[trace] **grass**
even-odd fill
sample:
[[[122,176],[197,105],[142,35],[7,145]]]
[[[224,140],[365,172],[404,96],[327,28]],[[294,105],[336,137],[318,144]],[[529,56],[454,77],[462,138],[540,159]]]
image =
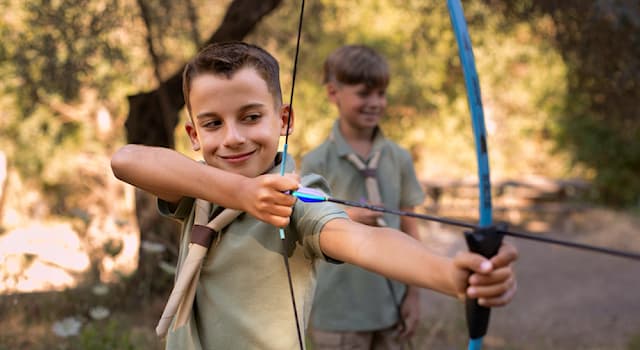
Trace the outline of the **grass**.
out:
[[[151,326],[159,315],[164,304],[164,295],[141,301],[126,296],[127,292],[119,286],[113,284],[108,295],[97,295],[89,288],[80,288],[58,292],[6,295],[0,296],[0,326],[3,330],[0,334],[0,350],[21,349],[41,350],[48,349],[58,350],[157,349],[163,348],[161,342],[155,334]],[[53,331],[53,324],[67,318],[72,318],[82,323],[77,335],[59,336]],[[90,311],[97,306],[102,306],[110,311],[109,315],[103,319],[92,319]]]
[[[640,330],[630,338],[627,349],[630,350],[640,350]]]

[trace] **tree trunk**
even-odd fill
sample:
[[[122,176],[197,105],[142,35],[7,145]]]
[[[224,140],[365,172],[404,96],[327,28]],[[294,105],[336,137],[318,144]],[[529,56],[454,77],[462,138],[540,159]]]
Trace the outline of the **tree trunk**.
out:
[[[184,105],[184,100],[182,92],[182,70],[179,70],[166,80],[155,90],[128,96],[130,108],[125,126],[127,131],[127,142],[132,143],[169,147],[174,145],[173,133],[178,121],[178,114]],[[271,12],[280,4],[282,0],[234,0],[229,7],[221,25],[211,37],[206,41],[205,45],[216,42],[241,40],[254,29],[261,19]],[[168,101],[164,101],[170,108],[166,117],[172,129],[168,130],[161,116],[163,103],[159,96],[162,89],[167,92]]]
[[[182,70],[178,70],[167,79],[161,82],[157,89],[128,96],[129,106],[129,112],[125,125],[127,133],[127,142],[131,143],[174,148],[174,131],[179,119],[179,112],[185,104],[182,91]],[[282,0],[235,0],[230,5],[220,26],[203,45],[217,42],[241,40],[254,29],[261,19],[274,10],[280,4]],[[136,214],[140,228],[141,240],[157,240],[152,237],[159,238],[163,241],[177,243],[178,237],[176,225],[169,220],[163,220],[157,213],[154,197],[143,191],[136,191]],[[146,266],[157,262],[154,258],[147,256],[141,249],[137,276],[136,280],[144,283],[153,277],[149,275],[156,266]],[[141,289],[149,291],[146,287]]]
[[[5,201],[7,197],[7,193],[9,178],[9,170],[8,159],[3,151],[0,150],[0,230],[2,227],[4,215],[4,207]]]

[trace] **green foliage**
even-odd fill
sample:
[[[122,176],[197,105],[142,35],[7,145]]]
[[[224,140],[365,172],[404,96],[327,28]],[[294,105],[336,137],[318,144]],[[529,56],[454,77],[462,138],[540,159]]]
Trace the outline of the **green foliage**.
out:
[[[0,72],[5,77],[0,83],[0,107],[3,111],[0,120],[0,148],[6,152],[11,162],[22,175],[44,185],[59,181],[60,177],[37,179],[53,165],[53,161],[64,161],[74,156],[78,149],[104,151],[104,145],[96,138],[94,120],[95,112],[100,106],[109,105],[114,94],[122,94],[122,83],[129,79],[121,70],[131,58],[119,37],[126,11],[117,0],[92,1],[88,0],[78,0],[57,2],[33,0],[24,2],[8,2],[5,9],[7,21],[0,25],[2,40],[0,52]],[[121,107],[114,107],[112,111],[125,110]]]
[[[516,2],[500,1],[500,9],[510,18],[515,18],[519,21],[529,21],[533,18],[548,18],[555,28],[552,39],[557,51],[561,54],[567,68],[565,83],[567,91],[560,97],[565,100],[555,114],[552,129],[557,141],[557,148],[570,152],[572,165],[580,166],[588,170],[597,189],[595,199],[606,203],[622,205],[640,205],[640,180],[637,175],[640,171],[640,123],[637,102],[640,97],[640,66],[637,61],[640,56],[640,10],[634,1],[608,1],[590,2],[571,0],[559,2],[546,0],[540,1],[522,0]]]
[[[4,77],[0,82],[0,148],[8,157],[11,166],[19,171],[23,178],[30,180],[29,185],[39,188],[52,197],[50,206],[63,208],[68,194],[78,192],[71,183],[77,176],[76,159],[81,152],[100,154],[109,151],[110,141],[123,133],[107,130],[105,135],[98,135],[97,115],[100,110],[106,110],[112,124],[121,125],[127,108],[125,96],[128,92],[149,87],[149,71],[144,60],[146,51],[137,42],[141,38],[128,34],[127,29],[138,26],[127,13],[131,13],[132,5],[131,1],[109,0],[91,0],[53,1],[32,0],[28,1],[7,1],[3,3],[3,20],[0,25],[0,73]]]
[[[115,78],[114,71],[107,69],[100,69],[98,62],[110,62],[115,65],[125,62],[124,47],[118,46],[113,34],[119,26],[123,15],[116,0],[104,1],[79,0],[58,2],[32,0],[15,9],[22,17],[22,22],[15,25],[24,30],[6,32],[10,43],[5,46],[7,58],[13,62],[15,82],[16,86],[10,87],[16,95],[20,110],[28,115],[42,99],[48,99],[50,95],[58,96],[66,101],[77,99],[82,88],[91,87],[97,89],[103,95],[108,93],[109,81]]]
[[[637,130],[632,137],[624,137],[615,123],[604,123],[598,121],[599,117],[589,111],[585,111],[581,114],[568,114],[562,120],[562,128],[559,132],[560,145],[571,149],[576,161],[585,163],[597,170],[594,180],[597,190],[595,194],[597,200],[614,204],[631,204],[640,205],[640,178],[637,173],[640,167],[640,128],[633,128]]]
[[[391,66],[392,76],[388,90],[389,108],[383,127],[387,135],[412,151],[418,163],[417,167],[422,176],[430,177],[473,176],[475,172],[474,146],[461,66],[445,2],[363,0],[352,2],[327,0],[310,4],[305,18],[294,105],[296,112],[296,132],[290,140],[295,147],[290,148],[298,157],[323,141],[336,116],[336,112],[326,99],[321,74],[323,61],[331,51],[344,44],[363,43],[372,46],[386,56]],[[566,70],[561,57],[549,41],[550,22],[545,18],[529,22],[513,22],[478,0],[464,3],[476,55],[489,128],[492,169],[498,176],[532,173],[540,173],[550,176],[565,176],[575,169],[559,166],[564,159],[551,157],[552,140],[547,128],[564,103]],[[278,12],[266,20],[249,40],[256,42],[275,52],[282,65],[284,92],[290,87],[298,3],[285,3]]]
[[[633,335],[629,341],[627,348],[627,350],[640,350],[640,333]]]
[[[639,186],[640,122],[637,118],[638,82],[638,13],[625,8],[624,2],[564,2],[520,0],[510,1],[468,0],[464,4],[479,73],[486,114],[493,177],[539,174],[553,177],[578,176],[596,181],[600,200],[628,205],[638,200]],[[145,0],[149,23],[142,21],[139,3],[131,0],[79,0],[56,2],[33,0],[25,2],[7,1],[6,21],[0,25],[0,73],[4,78],[0,83],[0,146],[26,178],[37,179],[62,195],[68,190],[55,184],[70,172],[52,162],[66,163],[79,150],[98,153],[117,145],[121,131],[108,139],[97,138],[95,115],[100,105],[108,108],[117,127],[121,129],[127,112],[126,95],[157,87],[147,40],[153,41],[163,78],[176,71],[194,53],[199,42],[217,27],[229,2]],[[386,134],[414,153],[420,175],[427,178],[475,176],[474,148],[462,72],[445,2],[385,0],[322,0],[307,3],[294,103],[297,120],[291,150],[297,158],[323,141],[337,113],[326,99],[321,75],[323,59],[333,50],[346,43],[365,43],[386,55],[392,70],[387,118],[382,124]],[[272,51],[281,63],[284,100],[288,102],[300,2],[285,2],[246,39]],[[190,149],[180,124],[176,143],[181,150]]]
[[[111,320],[105,323],[91,323],[84,327],[81,334],[79,336],[79,341],[81,349],[102,350],[120,349],[125,350],[129,349],[131,350],[136,349],[136,345],[132,340],[128,327],[123,327],[115,320]]]

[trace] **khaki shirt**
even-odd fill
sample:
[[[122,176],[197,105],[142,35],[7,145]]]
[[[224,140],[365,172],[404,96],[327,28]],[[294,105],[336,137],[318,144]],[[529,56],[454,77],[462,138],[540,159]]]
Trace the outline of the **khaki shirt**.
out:
[[[283,244],[279,237],[278,229],[244,213],[223,230],[219,243],[214,242],[204,261],[191,317],[186,325],[168,334],[166,349],[261,349],[298,349],[299,345],[285,267],[282,255]],[[290,225],[286,229],[286,244],[300,322],[306,327],[315,286],[314,260],[324,258],[319,245],[319,234],[324,225],[332,219],[347,217],[343,210],[330,203],[306,204],[298,200],[294,207]],[[194,215],[192,198],[183,198],[174,212],[170,211],[167,202],[159,201],[159,208],[162,214],[180,220],[183,224],[179,257],[179,265],[185,259]],[[326,182],[317,175],[303,177],[301,184],[328,192]],[[293,160],[287,165],[287,172],[294,171]],[[277,173],[278,169],[274,168],[272,172]]]
[[[349,264],[335,265],[318,262],[318,285],[312,311],[311,323],[314,328],[326,331],[362,331],[386,329],[399,321],[397,309],[406,292],[406,286],[396,281],[392,281],[393,291],[389,288],[387,280],[381,276]],[[329,138],[322,144],[304,157],[301,168],[301,174],[317,173],[327,179],[333,195],[337,198],[359,201],[367,198],[364,178],[346,156],[353,151],[342,135],[337,121]],[[424,194],[415,174],[412,158],[408,152],[384,137],[379,128],[374,139],[372,151],[381,150],[381,155],[377,172],[381,197],[384,205],[389,208],[397,209],[405,207],[413,207],[422,203],[424,199]],[[384,214],[384,219],[388,226],[396,229],[400,229],[400,216]]]

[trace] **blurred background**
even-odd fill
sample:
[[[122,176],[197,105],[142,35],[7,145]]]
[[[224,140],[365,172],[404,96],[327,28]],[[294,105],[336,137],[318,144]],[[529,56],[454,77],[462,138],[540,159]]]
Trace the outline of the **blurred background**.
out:
[[[127,142],[175,148],[193,157],[184,129],[186,117],[181,88],[181,67],[206,43],[241,39],[267,48],[280,62],[284,97],[288,101],[300,2],[285,0],[181,0],[0,0],[0,330],[0,349],[158,349],[163,345],[152,332],[171,287],[177,252],[177,226],[158,217],[153,198],[114,179],[109,166],[110,154]],[[496,217],[524,230],[590,243],[640,251],[640,4],[635,0],[465,0],[463,4],[473,44],[485,108]],[[445,1],[403,0],[310,0],[306,5],[294,103],[297,118],[289,149],[297,159],[324,140],[336,116],[322,85],[322,62],[331,51],[344,44],[362,43],[372,46],[388,58],[392,74],[388,94],[389,105],[383,127],[387,135],[412,152],[419,177],[428,195],[421,211],[474,220],[477,216],[476,161],[462,71]],[[518,242],[522,255],[519,267],[521,292],[512,305],[496,313],[486,346],[491,349],[640,349],[640,304],[632,298],[640,284],[640,263]],[[425,292],[423,326],[415,340],[417,348],[462,349],[466,336],[461,305]],[[463,247],[459,231],[424,222],[420,230],[426,244],[445,255]]]

